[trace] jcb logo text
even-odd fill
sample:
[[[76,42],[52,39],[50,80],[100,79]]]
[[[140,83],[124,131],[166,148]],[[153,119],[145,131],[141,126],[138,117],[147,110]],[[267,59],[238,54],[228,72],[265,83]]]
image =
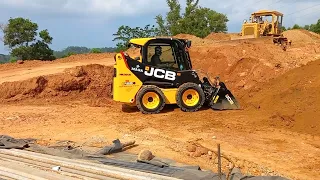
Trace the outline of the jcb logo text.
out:
[[[147,76],[153,76],[157,78],[169,80],[174,81],[176,78],[176,73],[172,71],[166,71],[162,69],[156,69],[152,67],[151,67],[149,72],[147,71],[146,71],[143,73]]]

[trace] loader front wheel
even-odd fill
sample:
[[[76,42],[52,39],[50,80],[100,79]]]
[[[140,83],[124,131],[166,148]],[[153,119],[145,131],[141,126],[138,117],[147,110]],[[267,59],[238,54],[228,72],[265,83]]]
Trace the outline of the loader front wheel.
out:
[[[205,101],[205,95],[203,91],[200,86],[194,83],[185,83],[179,87],[176,97],[177,104],[181,109],[182,111],[189,112],[194,112],[199,110],[203,105]]]
[[[136,99],[136,104],[139,110],[144,114],[155,114],[160,113],[160,111],[164,108],[165,104],[165,97],[163,93],[157,86],[152,85],[148,85],[142,87],[137,94]]]

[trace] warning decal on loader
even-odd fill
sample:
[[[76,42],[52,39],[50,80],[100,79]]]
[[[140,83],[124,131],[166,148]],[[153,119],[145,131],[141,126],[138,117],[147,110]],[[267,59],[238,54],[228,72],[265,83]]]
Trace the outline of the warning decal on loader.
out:
[[[214,104],[217,103],[218,99],[219,99],[219,95],[217,95],[215,99],[214,97]]]
[[[228,94],[226,95],[225,96],[228,101],[229,101],[232,106],[234,103],[233,101]]]

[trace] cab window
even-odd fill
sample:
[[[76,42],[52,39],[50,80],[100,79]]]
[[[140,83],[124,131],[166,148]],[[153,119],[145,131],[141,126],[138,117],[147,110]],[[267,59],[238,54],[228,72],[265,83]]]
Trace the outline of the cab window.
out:
[[[175,53],[175,51],[171,44],[163,43],[152,43],[148,45],[147,59],[147,63],[153,66],[154,66],[162,68],[177,70],[179,70],[179,66],[177,61],[175,57],[177,56]]]

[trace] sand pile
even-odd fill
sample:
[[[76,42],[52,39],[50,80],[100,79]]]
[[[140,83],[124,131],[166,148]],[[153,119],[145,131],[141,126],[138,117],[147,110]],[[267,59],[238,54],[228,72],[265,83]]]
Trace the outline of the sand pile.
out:
[[[111,89],[113,73],[113,68],[101,65],[93,64],[94,65],[80,66],[74,68],[66,69],[64,73],[45,76],[36,77],[28,80],[15,82],[6,82],[0,85],[0,102],[11,102],[34,99],[42,99],[55,101],[55,102],[67,100],[78,100],[76,101],[84,100],[92,105],[101,105],[109,103],[111,100]]]
[[[283,32],[284,36],[286,37],[294,43],[305,43],[320,42],[320,35],[306,30],[300,29],[293,29],[295,30],[290,30]]]
[[[212,33],[208,35],[205,39],[219,41],[231,40],[231,36],[229,34],[223,33]]]
[[[277,78],[274,79],[253,89],[246,95],[242,99],[246,108],[253,108],[270,112],[270,117],[267,122],[272,126],[283,126],[303,133],[304,132],[320,135],[320,122],[319,118],[320,114],[320,75],[318,72],[320,68],[320,60],[311,62],[302,67],[294,69]]]

